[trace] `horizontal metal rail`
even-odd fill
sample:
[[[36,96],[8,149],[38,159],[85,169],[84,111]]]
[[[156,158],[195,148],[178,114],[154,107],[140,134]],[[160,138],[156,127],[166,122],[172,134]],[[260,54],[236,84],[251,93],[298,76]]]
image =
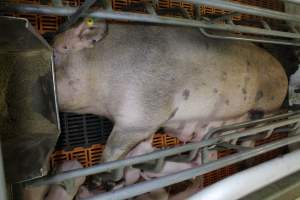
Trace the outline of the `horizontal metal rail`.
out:
[[[285,45],[296,46],[300,46],[300,44],[299,42],[291,41],[276,39],[262,38],[255,36],[244,36],[239,34],[234,35],[222,34],[215,33],[215,34],[208,33],[205,29],[200,29],[200,31],[204,36],[215,39],[220,39],[235,40],[252,42],[263,43],[276,44]]]
[[[292,3],[296,4],[300,4],[300,0],[280,0],[281,2]]]
[[[29,185],[39,185],[50,184],[60,182],[64,180],[81,176],[85,176],[98,173],[109,172],[122,168],[148,162],[154,160],[158,160],[162,158],[167,158],[164,160],[181,161],[186,161],[191,160],[189,155],[187,159],[185,155],[180,159],[169,158],[167,157],[175,156],[179,154],[189,152],[195,157],[198,150],[205,147],[218,144],[226,141],[235,140],[238,138],[254,135],[265,131],[272,130],[294,124],[300,123],[300,114],[294,116],[290,119],[279,120],[274,122],[257,127],[253,127],[240,132],[236,132],[208,139],[200,142],[188,144],[172,148],[157,151],[143,155],[129,158],[122,160],[114,161],[101,164],[88,168],[84,169],[73,170],[50,176],[43,177],[28,181],[24,182],[24,184]],[[220,129],[216,129],[217,132]]]
[[[146,181],[123,188],[91,197],[84,200],[117,200],[130,198],[153,190],[165,187],[169,185],[184,181],[200,175],[202,175],[215,170],[247,159],[287,145],[295,143],[300,141],[300,135],[290,137],[281,140],[257,147],[254,149],[231,155],[209,163],[201,165],[201,166],[179,172],[175,174],[170,175],[158,178],[148,181]]]
[[[292,152],[284,155],[284,156],[276,158],[270,161],[265,162],[261,164],[250,168],[226,178],[212,185],[205,188],[201,191],[189,198],[188,200],[213,200],[236,199],[240,199],[251,193],[268,185],[300,170],[300,150]],[[268,197],[263,199],[269,199]],[[273,199],[279,199],[278,197]]]
[[[84,13],[84,16],[89,16],[95,18],[108,19],[124,21],[130,21],[162,24],[195,27],[213,30],[230,32],[237,33],[250,34],[256,36],[258,36],[262,39],[248,37],[249,41],[263,42],[280,44],[291,45],[300,45],[300,42],[295,39],[300,39],[300,34],[295,32],[290,32],[266,29],[267,28],[258,28],[241,25],[232,24],[223,24],[211,22],[204,20],[187,19],[179,18],[172,17],[160,16],[155,13],[149,14],[143,14],[126,12],[114,11],[107,9],[105,10],[88,10],[87,13]],[[46,6],[27,4],[22,4],[2,3],[2,6],[0,6],[0,11],[29,13],[44,14],[64,16],[71,16],[76,12],[78,8],[72,7],[56,7]],[[297,15],[291,15],[283,13],[279,15],[280,12],[274,11],[275,13],[271,12],[273,17],[276,19],[280,16],[285,16],[282,18],[291,21],[297,21],[300,17]],[[244,38],[235,37],[238,39],[245,40]],[[246,5],[239,5],[238,3],[238,7]],[[202,3],[206,3],[206,1],[202,2]],[[272,38],[265,38],[270,37]]]

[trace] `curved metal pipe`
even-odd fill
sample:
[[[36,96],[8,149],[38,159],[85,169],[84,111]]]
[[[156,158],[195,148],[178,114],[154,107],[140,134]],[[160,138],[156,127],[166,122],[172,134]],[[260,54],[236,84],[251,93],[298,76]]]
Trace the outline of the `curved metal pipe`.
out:
[[[300,150],[296,151],[283,156],[264,163],[238,173],[222,180],[212,185],[198,193],[189,198],[188,200],[232,200],[239,199],[249,194],[270,184],[283,178],[300,170]]]

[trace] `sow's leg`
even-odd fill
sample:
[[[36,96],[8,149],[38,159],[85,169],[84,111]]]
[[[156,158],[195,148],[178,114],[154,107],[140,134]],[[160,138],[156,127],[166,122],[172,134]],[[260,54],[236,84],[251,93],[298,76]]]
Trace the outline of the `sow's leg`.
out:
[[[145,129],[141,127],[137,128],[133,127],[121,127],[117,125],[116,124],[112,131],[106,144],[105,151],[104,149],[102,160],[105,162],[111,161],[119,159],[124,156],[140,142],[149,138],[152,136],[158,127],[148,128]]]
[[[135,147],[140,143],[145,140],[149,139],[165,121],[167,121],[169,117],[172,113],[173,109],[171,105],[172,99],[171,97],[153,105],[154,101],[150,98],[150,103],[145,100],[153,92],[148,92],[145,95],[137,93],[132,93],[129,98],[124,98],[122,105],[114,114],[115,125],[107,141],[103,154],[102,160],[105,162],[117,160],[124,157]],[[143,88],[135,90],[142,91]]]

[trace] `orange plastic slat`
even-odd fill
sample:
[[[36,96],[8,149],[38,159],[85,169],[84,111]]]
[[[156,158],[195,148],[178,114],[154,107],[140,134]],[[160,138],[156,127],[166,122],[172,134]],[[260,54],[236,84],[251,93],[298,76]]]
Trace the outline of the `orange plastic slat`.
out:
[[[43,34],[47,32],[54,32],[58,31],[59,26],[61,23],[62,18],[58,16],[43,15],[39,15],[39,23],[40,21],[39,31],[42,35]]]

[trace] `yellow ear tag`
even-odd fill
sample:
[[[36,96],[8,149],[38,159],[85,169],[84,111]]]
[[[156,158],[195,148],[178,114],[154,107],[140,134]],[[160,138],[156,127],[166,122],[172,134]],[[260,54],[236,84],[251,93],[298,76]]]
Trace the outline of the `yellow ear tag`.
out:
[[[91,18],[88,18],[86,22],[86,23],[89,27],[93,26],[94,22],[95,21]]]

